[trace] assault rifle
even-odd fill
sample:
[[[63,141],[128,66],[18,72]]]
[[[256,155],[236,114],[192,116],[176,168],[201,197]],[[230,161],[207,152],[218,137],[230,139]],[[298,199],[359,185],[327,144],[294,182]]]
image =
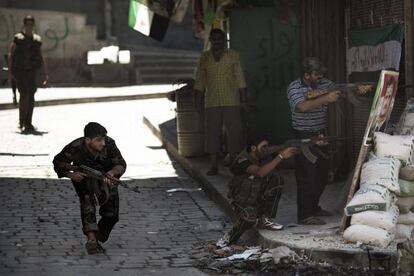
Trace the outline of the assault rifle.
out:
[[[331,142],[341,141],[349,139],[349,137],[338,137],[318,136],[314,136],[314,137],[302,139],[294,139],[286,141],[284,144],[279,145],[269,146],[265,151],[265,155],[270,155],[275,154],[289,147],[293,147],[298,148],[309,161],[314,164],[317,161],[318,157],[312,152],[310,148],[316,146],[321,146],[329,144]],[[322,156],[322,152],[321,153]]]
[[[68,168],[70,171],[82,173],[86,175],[86,178],[92,179],[97,181],[88,181],[86,182],[88,186],[87,188],[93,197],[93,201],[96,206],[100,206],[106,204],[109,199],[109,191],[112,187],[108,186],[108,185],[104,180],[105,178],[110,180],[111,185],[120,185],[122,181],[104,172],[102,172],[84,165],[76,166],[69,165]],[[105,199],[101,204],[98,199],[103,196],[104,192]],[[101,186],[102,184],[103,192]]]
[[[364,83],[342,83],[336,84],[332,87],[325,89],[318,89],[309,91],[307,95],[307,99],[314,99],[331,92],[335,91],[339,91],[341,97],[346,98],[354,105],[358,106],[362,103],[356,98],[356,95],[364,95],[374,90],[375,86],[375,83],[368,82]]]

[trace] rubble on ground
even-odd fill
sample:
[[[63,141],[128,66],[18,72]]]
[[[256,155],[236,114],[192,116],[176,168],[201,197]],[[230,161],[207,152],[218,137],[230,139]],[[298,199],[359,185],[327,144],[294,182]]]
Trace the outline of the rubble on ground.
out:
[[[303,253],[298,253],[285,246],[270,249],[258,247],[250,247],[243,245],[234,245],[223,248],[217,248],[214,241],[209,242],[199,243],[194,245],[190,254],[194,260],[194,265],[205,272],[212,275],[226,274],[231,275],[249,275],[254,272],[257,275],[282,275],[330,275],[334,276],[341,275],[353,275],[357,276],[372,275],[390,275],[390,272],[383,269],[378,269],[374,270],[336,266],[325,263],[314,262],[307,256]]]

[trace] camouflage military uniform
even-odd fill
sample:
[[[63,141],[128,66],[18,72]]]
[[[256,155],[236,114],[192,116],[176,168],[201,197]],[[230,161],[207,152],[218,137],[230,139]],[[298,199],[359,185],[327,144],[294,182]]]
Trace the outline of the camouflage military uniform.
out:
[[[232,243],[236,242],[244,232],[256,224],[258,219],[262,217],[273,218],[276,216],[278,204],[281,194],[283,186],[283,179],[279,176],[273,173],[263,178],[256,177],[247,173],[247,168],[254,164],[260,166],[266,161],[259,161],[254,159],[244,150],[236,159],[230,168],[234,176],[229,184],[229,192],[228,197],[232,199],[232,203],[236,217],[236,222],[229,235],[229,242]]]
[[[37,89],[36,80],[36,74],[42,63],[42,58],[40,48],[42,43],[40,35],[34,34],[31,37],[27,36],[21,32],[14,35],[15,51],[12,53],[13,57],[12,71],[16,82],[17,88],[20,94],[19,107],[19,122],[21,127],[32,127],[32,118],[34,106],[34,95]]]
[[[66,146],[60,153],[56,155],[53,161],[54,168],[59,177],[64,177],[68,172],[64,164],[73,164],[74,166],[85,165],[94,169],[105,172],[111,170],[114,166],[119,165],[123,167],[123,171],[117,176],[120,177],[124,172],[126,167],[126,163],[116,145],[114,140],[106,136],[106,145],[102,152],[101,151],[96,159],[85,146],[84,142],[84,137],[75,140]],[[88,189],[88,181],[97,181],[86,178],[81,182],[72,182],[80,201],[81,216],[84,234],[91,231],[97,231],[99,240],[103,242],[107,240],[112,229],[119,219],[119,199],[117,187],[110,189],[109,198],[107,202],[100,206],[99,213],[102,217],[97,225],[96,220],[96,209],[93,196]],[[105,198],[99,197],[98,200],[100,203],[104,203]],[[100,189],[103,189],[103,184],[98,182]]]

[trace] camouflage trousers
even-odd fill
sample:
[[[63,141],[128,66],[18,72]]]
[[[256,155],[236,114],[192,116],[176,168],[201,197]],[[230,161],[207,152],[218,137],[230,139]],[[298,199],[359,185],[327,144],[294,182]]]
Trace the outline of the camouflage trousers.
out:
[[[86,183],[74,183],[75,189],[80,201],[80,208],[82,224],[83,228],[82,229],[85,235],[92,231],[97,232],[97,237],[101,242],[105,242],[109,237],[111,231],[119,219],[119,201],[118,188],[116,187],[109,190],[109,197],[106,203],[100,206],[99,207],[99,213],[101,217],[97,224],[96,211],[97,207],[95,204],[95,197],[88,191]],[[101,205],[105,200],[105,194],[102,193],[97,199]]]
[[[254,186],[259,190],[255,192],[253,190],[251,194],[258,194],[254,201],[249,200],[248,202],[237,202],[235,199],[232,203],[234,212],[236,217],[236,221],[232,229],[229,234],[229,238],[230,244],[235,243],[241,237],[243,233],[257,224],[257,220],[263,217],[272,218],[276,216],[278,205],[283,189],[283,178],[277,175],[272,175],[262,180],[259,186]]]

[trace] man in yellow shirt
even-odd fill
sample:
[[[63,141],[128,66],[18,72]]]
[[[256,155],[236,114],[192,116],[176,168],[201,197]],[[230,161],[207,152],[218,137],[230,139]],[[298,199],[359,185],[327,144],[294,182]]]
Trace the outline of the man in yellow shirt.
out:
[[[246,84],[238,53],[226,47],[226,35],[221,29],[213,29],[210,34],[211,49],[203,53],[199,60],[194,87],[195,94],[204,96],[206,143],[206,150],[210,155],[211,168],[206,175],[216,175],[218,172],[218,157],[221,150],[221,136],[223,124],[226,130],[228,152],[233,156],[240,152],[245,145],[243,137],[241,113],[241,107],[246,107],[245,94]]]

